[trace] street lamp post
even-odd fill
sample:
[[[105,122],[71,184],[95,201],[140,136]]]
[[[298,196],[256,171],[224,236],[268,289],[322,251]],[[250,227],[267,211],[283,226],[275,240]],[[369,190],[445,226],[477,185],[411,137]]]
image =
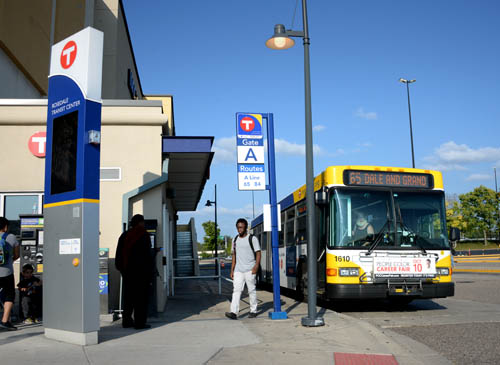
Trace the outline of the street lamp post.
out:
[[[412,124],[411,114],[410,99],[409,88],[409,84],[414,82],[416,81],[415,79],[411,80],[407,80],[400,77],[399,81],[406,84],[407,92],[408,104],[409,116],[410,134],[411,142],[412,162],[412,167],[415,168],[414,149],[413,141]]]
[[[215,239],[215,274],[217,277],[218,273],[218,259],[217,261],[218,255],[218,239],[217,218],[217,192],[216,183],[215,185],[215,200],[213,201],[207,200],[206,204],[204,205],[210,207],[213,203],[215,210],[215,235],[214,233]]]
[[[284,25],[280,24],[275,25],[274,30],[274,35],[266,43],[267,47],[278,50],[287,49],[293,46],[295,42],[289,37],[298,37],[303,39],[304,53],[305,106],[305,130],[306,164],[306,198],[307,220],[306,224],[307,232],[307,258],[308,292],[308,316],[302,318],[302,325],[310,327],[323,326],[324,322],[323,318],[317,316],[316,306],[317,276],[317,244],[315,228],[314,185],[313,149],[312,128],[311,95],[310,68],[310,60],[309,51],[310,41],[308,29],[307,9],[306,0],[302,0],[303,31],[285,30]]]

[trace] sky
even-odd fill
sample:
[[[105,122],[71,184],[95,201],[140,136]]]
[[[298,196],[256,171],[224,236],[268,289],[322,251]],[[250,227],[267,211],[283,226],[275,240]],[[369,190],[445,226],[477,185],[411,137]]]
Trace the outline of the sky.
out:
[[[331,165],[368,165],[411,167],[411,148],[406,86],[397,80],[401,78],[417,80],[409,86],[416,168],[442,170],[446,194],[465,194],[481,184],[495,190],[494,168],[500,169],[500,46],[500,3],[496,0],[467,1],[457,0],[379,0],[308,0],[310,46],[314,164],[315,176]],[[179,223],[186,223],[192,216],[196,220],[199,242],[204,234],[200,223],[214,219],[214,207],[205,207],[206,199],[214,200],[214,186],[217,185],[217,213],[221,234],[235,236],[235,219],[261,214],[263,204],[270,202],[267,190],[253,193],[238,190],[236,167],[236,112],[273,113],[275,127],[277,192],[278,201],[305,183],[304,51],[301,39],[297,38],[294,48],[278,51],[265,48],[265,41],[272,35],[275,24],[284,24],[287,29],[302,30],[301,1],[293,0],[186,0],[152,1],[123,0],[142,87],[145,94],[173,94],[176,132],[177,136],[214,136],[214,157],[211,172],[196,212],[180,213]]]

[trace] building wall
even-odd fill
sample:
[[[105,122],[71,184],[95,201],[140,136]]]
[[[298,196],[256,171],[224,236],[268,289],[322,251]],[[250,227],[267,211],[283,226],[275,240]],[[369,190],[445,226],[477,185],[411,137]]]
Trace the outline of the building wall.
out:
[[[144,100],[160,100],[162,103],[163,113],[167,115],[168,121],[168,129],[163,131],[164,135],[175,136],[175,124],[174,120],[173,99],[173,95],[144,95]]]
[[[101,159],[101,167],[121,167],[121,181],[101,181],[100,186],[101,204],[100,202],[101,226],[100,246],[110,248],[110,256],[114,257],[117,240],[122,231],[122,195],[160,176],[162,172],[162,133],[166,123],[166,117],[162,112],[161,103],[149,101],[128,102],[136,106],[104,106],[102,114]],[[46,102],[41,101],[36,105],[0,105],[0,145],[4,152],[0,161],[0,170],[8,172],[0,175],[0,193],[11,192],[44,192],[45,159],[36,157],[28,150],[28,139],[36,132],[46,130]],[[152,206],[162,199],[161,195],[156,201],[148,197],[147,204]],[[161,209],[161,203],[155,210]]]
[[[46,94],[48,85],[47,76],[49,68],[50,45],[50,34],[51,0],[42,0],[38,1],[22,0],[15,1],[7,0],[0,0],[0,47],[4,50],[23,73],[27,74],[34,87],[38,89],[41,93]]]
[[[9,56],[0,47],[0,86],[0,98],[40,98],[41,94],[40,93],[27,78],[25,74],[23,74]]]
[[[100,206],[101,222],[101,228],[100,247],[110,247],[110,255],[114,258],[117,240],[122,231],[122,198],[124,194],[148,182],[161,175],[161,126],[127,126],[103,125],[102,130],[101,159],[101,167],[121,167],[121,181],[102,181],[100,185],[101,189],[101,202]],[[144,211],[142,206],[133,211]],[[161,202],[161,196],[156,198],[156,202]],[[149,199],[148,203],[144,202],[139,204],[147,204],[150,209]],[[148,195],[144,198],[150,199]]]
[[[0,76],[5,72],[10,73],[6,80],[18,79],[18,74],[22,73],[31,86],[38,91],[38,95],[34,95],[29,89],[23,88],[12,89],[6,87],[0,97],[7,98],[30,98],[42,96],[46,96],[48,92],[48,78],[50,54],[50,43],[52,8],[52,0],[0,0],[0,48],[15,67],[14,71],[8,67],[0,59]],[[128,82],[128,68],[134,76],[138,100],[143,98],[141,85],[126,24],[126,20],[120,0],[94,0],[94,12],[93,27],[104,32],[104,46],[102,99],[133,99],[129,91]],[[85,16],[85,0],[57,0],[56,5],[56,15],[54,23],[54,44],[83,29]]]

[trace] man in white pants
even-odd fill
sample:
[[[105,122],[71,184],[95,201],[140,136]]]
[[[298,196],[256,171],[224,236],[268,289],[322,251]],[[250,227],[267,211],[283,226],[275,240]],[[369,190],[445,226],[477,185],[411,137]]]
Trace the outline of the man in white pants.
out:
[[[239,218],[236,224],[238,235],[233,239],[232,246],[232,255],[231,278],[233,281],[233,292],[231,306],[231,312],[226,312],[225,316],[236,321],[239,310],[240,297],[246,283],[248,289],[250,302],[250,309],[249,318],[256,318],[257,312],[256,275],[260,264],[261,256],[261,249],[258,239],[254,236],[249,235],[247,231],[248,227],[248,223],[244,218]],[[250,243],[250,237],[252,237],[252,242]]]

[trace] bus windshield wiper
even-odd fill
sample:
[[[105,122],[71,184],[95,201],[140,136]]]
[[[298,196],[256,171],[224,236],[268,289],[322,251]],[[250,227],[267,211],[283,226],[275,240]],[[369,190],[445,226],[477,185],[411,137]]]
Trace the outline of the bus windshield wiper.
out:
[[[392,223],[392,219],[388,218],[387,218],[386,222],[382,228],[378,233],[376,238],[372,244],[369,248],[367,252],[367,255],[370,255],[372,252],[378,245],[382,240],[382,238],[387,230],[387,228],[389,228]]]
[[[397,208],[398,214],[397,223],[399,223],[400,224],[403,231],[402,232],[406,231],[413,235],[414,239],[414,242],[417,247],[421,249],[421,250],[424,254],[428,254],[427,253],[424,247],[419,242],[419,238],[421,238],[417,233],[407,226],[405,224],[403,221],[401,211],[399,204],[397,204]]]
[[[387,228],[389,228],[388,231],[390,231],[390,224],[391,226],[393,219],[392,221],[391,216],[389,210],[389,204],[386,200],[386,214],[387,218],[385,223],[384,225],[378,233],[376,238],[372,244],[369,248],[366,255],[370,255],[373,251],[378,245],[381,241],[384,234]]]

